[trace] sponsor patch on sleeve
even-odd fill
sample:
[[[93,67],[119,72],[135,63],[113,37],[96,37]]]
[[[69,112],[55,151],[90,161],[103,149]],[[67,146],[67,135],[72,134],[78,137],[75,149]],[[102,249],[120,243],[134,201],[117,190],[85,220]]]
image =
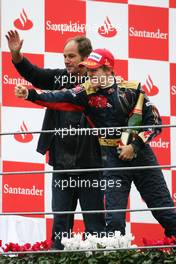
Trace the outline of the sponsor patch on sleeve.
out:
[[[143,141],[145,143],[148,141],[153,133],[153,129],[149,129],[146,131],[140,132],[138,135]]]

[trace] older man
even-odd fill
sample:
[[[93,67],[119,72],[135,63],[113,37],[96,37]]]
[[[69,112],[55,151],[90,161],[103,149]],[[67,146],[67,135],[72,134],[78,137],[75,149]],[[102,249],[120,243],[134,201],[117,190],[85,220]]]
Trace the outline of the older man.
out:
[[[63,55],[64,55],[65,69],[43,69],[31,64],[29,60],[23,56],[20,51],[23,43],[17,31],[10,30],[6,36],[11,53],[14,66],[22,76],[36,87],[44,90],[48,89],[53,90],[59,90],[63,87],[70,89],[74,88],[77,84],[85,81],[86,77],[86,68],[79,68],[79,63],[85,59],[89,55],[92,50],[91,43],[89,39],[83,36],[78,36],[68,40],[65,45]],[[57,133],[42,133],[39,139],[37,151],[44,155],[49,150],[49,163],[55,170],[62,169],[73,169],[80,168],[101,167],[101,154],[97,137],[93,136],[74,136],[68,135],[63,138]],[[53,173],[52,188],[52,207],[53,211],[68,211],[75,210],[77,204],[77,200],[79,199],[82,210],[101,210],[104,208],[103,201],[103,196],[100,184],[101,172],[83,173],[76,173]],[[74,128],[89,127],[85,117],[82,113],[75,111],[71,113],[68,108],[60,111],[47,110],[45,115],[42,130],[58,130],[64,128]],[[63,215],[54,215],[54,220],[52,238],[55,248],[62,248],[60,241],[63,235],[69,235],[73,225],[73,216],[65,214]],[[105,223],[103,214],[84,214],[85,233],[93,233],[100,234],[104,229]],[[78,180],[89,180],[89,187],[81,187]],[[91,186],[94,180],[98,182],[97,188]],[[70,183],[71,183],[76,182],[74,189]]]

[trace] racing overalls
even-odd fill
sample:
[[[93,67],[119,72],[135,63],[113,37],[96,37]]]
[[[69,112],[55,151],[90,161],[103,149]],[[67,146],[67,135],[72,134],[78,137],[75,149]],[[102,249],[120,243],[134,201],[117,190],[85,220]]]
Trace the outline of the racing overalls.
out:
[[[115,83],[110,87],[103,89],[93,89],[89,82],[82,85],[79,85],[75,88],[67,91],[53,92],[49,91],[45,93],[38,93],[33,89],[29,90],[28,100],[55,110],[64,109],[69,109],[69,111],[83,111],[88,118],[90,123],[97,128],[109,128],[106,138],[101,137],[101,130],[99,130],[100,142],[102,146],[104,157],[104,166],[108,168],[119,167],[153,166],[158,164],[157,160],[149,144],[150,140],[161,132],[161,128],[155,127],[141,128],[136,136],[131,143],[137,156],[130,161],[126,161],[119,159],[117,152],[118,143],[120,139],[119,127],[127,126],[129,117],[137,101],[139,95],[140,83],[131,84],[131,86],[125,82],[119,86]],[[127,208],[127,203],[132,181],[135,185],[149,208],[160,207],[172,207],[174,204],[160,168],[149,169],[127,170],[109,170],[105,171],[104,176],[107,184],[105,192],[106,198],[106,209],[110,210],[117,209],[123,209]],[[176,212],[173,208],[172,210],[166,210],[152,211],[152,214],[165,230],[166,236],[176,235]],[[145,96],[142,112],[142,125],[161,125],[161,118],[155,106]],[[107,227],[107,233],[113,232],[118,230],[125,235],[125,212],[109,212],[106,217]],[[114,127],[114,134],[113,132],[109,129]]]

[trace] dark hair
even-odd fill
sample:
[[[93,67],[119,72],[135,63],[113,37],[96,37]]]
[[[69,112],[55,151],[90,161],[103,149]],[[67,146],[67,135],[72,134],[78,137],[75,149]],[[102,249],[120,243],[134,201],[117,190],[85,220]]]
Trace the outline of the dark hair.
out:
[[[86,38],[88,37],[82,36],[77,36],[72,38],[71,38],[66,41],[65,46],[70,42],[73,41],[77,43],[78,45],[78,49],[79,55],[83,58],[89,56],[89,55],[92,51],[92,45],[90,39]]]

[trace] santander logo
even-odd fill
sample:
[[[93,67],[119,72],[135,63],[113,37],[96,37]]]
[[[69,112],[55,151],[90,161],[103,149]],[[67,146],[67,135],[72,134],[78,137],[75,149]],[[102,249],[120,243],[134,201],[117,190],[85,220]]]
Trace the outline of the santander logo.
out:
[[[146,84],[142,85],[142,87],[145,92],[147,96],[153,96],[157,94],[158,94],[159,90],[157,86],[154,85],[152,80],[150,76],[151,75],[148,75],[146,80]]]
[[[27,143],[33,140],[33,135],[31,134],[15,134],[14,136],[15,140],[16,140],[21,143]],[[20,127],[20,131],[17,132],[28,132],[28,130],[26,124],[25,125],[24,120],[22,124]]]
[[[28,30],[32,28],[33,26],[33,22],[29,19],[28,18],[26,13],[24,9],[23,8],[21,14],[20,12],[20,17],[18,18],[14,21],[14,25],[17,29],[24,30]]]
[[[112,25],[110,20],[107,16],[105,20],[104,19],[104,24],[98,28],[98,32],[101,36],[106,37],[114,37],[117,33],[117,31],[115,27],[113,26]]]

